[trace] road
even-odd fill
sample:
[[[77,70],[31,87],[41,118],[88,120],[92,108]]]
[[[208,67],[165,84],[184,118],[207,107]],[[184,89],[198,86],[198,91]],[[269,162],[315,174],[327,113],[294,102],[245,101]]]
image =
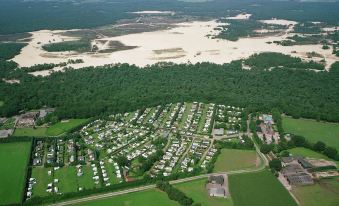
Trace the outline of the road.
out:
[[[258,167],[257,168],[240,170],[232,171],[221,173],[215,173],[205,174],[197,176],[189,177],[181,179],[170,181],[170,184],[177,184],[191,181],[209,177],[209,176],[214,175],[228,175],[245,173],[258,172],[264,170],[268,163],[266,156],[261,153],[259,148],[257,144],[254,141],[254,144],[256,151],[260,158],[260,163]],[[67,201],[53,204],[50,206],[64,206],[69,205],[80,204],[89,201],[101,199],[120,195],[151,189],[157,187],[155,186],[157,185],[153,184],[151,185],[143,186],[124,190],[106,193],[104,194],[98,194],[82,198]],[[248,135],[251,136],[250,131],[247,131]]]

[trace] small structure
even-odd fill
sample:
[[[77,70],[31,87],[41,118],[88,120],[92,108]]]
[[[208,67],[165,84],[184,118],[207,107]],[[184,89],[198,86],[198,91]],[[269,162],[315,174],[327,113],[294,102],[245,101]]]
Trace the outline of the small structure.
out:
[[[224,134],[224,128],[218,128],[220,129],[215,129],[213,130],[213,134],[216,136],[223,136]]]
[[[14,129],[6,129],[4,130],[0,130],[0,138],[6,138],[10,136],[11,134],[12,136],[13,130]]]
[[[27,113],[26,113],[20,116],[20,117],[17,123],[17,127],[34,127],[35,125],[35,121],[39,114],[39,112],[29,112]]]
[[[209,194],[209,196],[214,197],[225,197],[225,198],[229,196],[228,185],[228,179],[226,175],[225,176],[221,175],[215,176],[211,175],[213,176],[210,176],[208,182],[206,186],[206,188]]]

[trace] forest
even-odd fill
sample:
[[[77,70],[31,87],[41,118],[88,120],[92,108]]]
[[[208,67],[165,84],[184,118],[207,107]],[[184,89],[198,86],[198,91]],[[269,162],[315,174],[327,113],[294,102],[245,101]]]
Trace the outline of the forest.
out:
[[[56,114],[61,118],[84,118],[119,112],[132,111],[138,109],[172,102],[191,101],[212,102],[246,107],[251,111],[271,111],[272,108],[276,108],[283,112],[296,118],[301,117],[320,119],[330,121],[339,121],[339,62],[335,63],[329,72],[316,72],[303,69],[277,68],[264,70],[265,64],[258,61],[252,61],[256,68],[249,70],[242,69],[242,61],[235,61],[228,64],[220,65],[209,63],[187,64],[172,64],[161,63],[146,67],[142,69],[134,65],[122,64],[102,66],[94,68],[90,67],[76,70],[68,68],[65,72],[56,72],[46,77],[35,77],[19,69],[15,69],[17,64],[11,62],[0,61],[1,78],[8,79],[20,79],[20,84],[10,84],[3,81],[0,82],[0,101],[5,102],[0,108],[0,115],[10,116],[17,113],[21,110],[35,109],[43,106],[56,107]]]
[[[86,28],[91,28],[116,23],[118,20],[138,17],[130,12],[142,10],[170,10],[185,15],[190,15],[204,17],[220,18],[229,15],[234,15],[240,12],[245,12],[253,14],[253,19],[266,19],[277,18],[298,21],[318,21],[330,23],[336,23],[339,18],[339,2],[313,2],[291,1],[279,1],[265,0],[261,1],[255,0],[218,0],[195,3],[191,2],[168,0],[111,0],[89,1],[73,0],[75,1],[51,1],[37,0],[33,1],[11,0],[0,0],[0,34],[9,34],[33,31],[44,29],[63,29]]]

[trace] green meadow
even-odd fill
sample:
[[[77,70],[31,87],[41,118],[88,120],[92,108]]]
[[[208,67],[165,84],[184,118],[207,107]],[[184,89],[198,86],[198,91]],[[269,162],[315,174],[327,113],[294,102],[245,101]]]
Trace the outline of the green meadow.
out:
[[[283,186],[271,172],[266,170],[260,172],[229,175],[230,192],[235,206],[273,206],[297,206],[294,200]]]
[[[256,162],[257,156],[255,151],[253,150],[247,150],[227,149],[222,149],[220,154],[217,159],[216,164],[215,162],[214,172],[222,172],[236,170],[252,168],[256,166]]]
[[[338,151],[339,149],[339,124],[335,123],[322,122],[318,122],[314,120],[304,119],[295,119],[288,117],[283,117],[283,127],[285,132],[303,136],[309,140],[310,141],[314,143],[318,141],[322,141],[328,145],[335,147]]]
[[[96,200],[83,203],[82,203],[78,205],[87,206],[113,206],[111,205],[118,206],[179,206],[179,204],[175,201],[169,199],[166,193],[156,189],[153,189],[149,190],[138,192],[121,195],[112,197],[105,199]]]
[[[9,204],[17,204],[21,202],[23,195],[25,183],[25,177],[31,146],[31,142],[18,142],[14,143],[0,143],[0,160],[1,164],[0,175],[0,205]]]
[[[313,185],[295,187],[292,191],[293,193],[301,204],[303,206],[332,206],[339,205],[339,181],[335,179],[323,179]]]

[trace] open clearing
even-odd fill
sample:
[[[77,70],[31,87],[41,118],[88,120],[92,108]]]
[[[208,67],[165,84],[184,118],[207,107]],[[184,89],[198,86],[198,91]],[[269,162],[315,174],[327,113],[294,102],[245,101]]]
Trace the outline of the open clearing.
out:
[[[59,135],[68,131],[86,122],[88,120],[86,119],[71,119],[63,122],[59,122],[49,127],[46,132],[46,135],[50,136],[54,136]]]
[[[300,202],[302,206],[332,206],[339,205],[339,180],[337,179],[324,179],[320,181],[320,182],[313,185],[296,187],[292,191],[293,193]]]
[[[204,206],[232,206],[233,204],[232,200],[231,198],[211,197],[209,196],[205,187],[205,182],[206,184],[207,179],[202,179],[198,180],[192,181],[185,183],[181,183],[174,186],[179,189],[183,192],[189,197],[193,199],[194,203],[199,203]]]
[[[87,119],[70,119],[70,120],[59,122],[47,128],[46,127],[30,128],[19,128],[15,129],[14,136],[55,136],[60,135],[78,126],[87,121]]]
[[[7,204],[11,204],[20,203],[23,195],[25,181],[26,165],[28,164],[28,160],[31,146],[31,142],[21,142],[19,143],[4,143],[0,144],[0,160],[1,164],[0,175],[0,205]]]
[[[243,169],[252,168],[256,166],[256,162],[257,156],[255,151],[253,150],[247,150],[227,149],[222,149],[220,154],[217,159],[216,164],[215,162],[214,172],[223,172]]]
[[[256,206],[298,206],[288,192],[271,172],[267,170],[259,172],[233,175],[229,175],[230,192],[235,206],[249,206],[247,205]]]
[[[42,49],[42,46],[51,42],[55,43],[74,40],[74,38],[63,36],[62,33],[67,31],[51,31],[47,30],[31,32],[32,36],[32,40],[27,46],[22,49],[21,53],[12,59],[21,66],[33,66],[34,64],[49,63],[59,63],[67,61],[69,59],[82,59],[84,63],[72,65],[75,68],[80,68],[88,66],[98,66],[115,63],[125,63],[134,64],[138,66],[144,66],[163,61],[178,63],[186,63],[209,62],[221,64],[248,57],[254,53],[267,52],[278,52],[307,59],[307,52],[313,51],[322,54],[326,61],[328,66],[339,59],[333,55],[331,50],[323,50],[321,45],[305,45],[283,46],[275,44],[269,44],[266,42],[283,41],[291,34],[287,31],[280,35],[263,35],[262,37],[248,38],[242,38],[235,42],[226,40],[209,38],[208,35],[214,35],[218,32],[215,29],[221,24],[212,19],[211,21],[196,21],[173,24],[170,29],[138,33],[112,37],[104,36],[93,40],[93,42],[118,42],[131,48],[126,50],[104,53],[86,52],[88,53],[64,52],[47,52]],[[49,75],[49,71],[40,71],[32,73],[35,75]]]
[[[313,120],[303,119],[295,119],[288,117],[283,117],[283,127],[285,131],[285,132],[303,136],[309,140],[310,141],[314,143],[317,141],[322,141],[328,145],[334,147],[338,150],[339,150],[339,124],[334,123],[318,122]]]
[[[151,189],[153,190],[150,190],[138,192],[122,195],[117,196],[106,199],[99,200],[87,202],[79,204],[79,205],[86,206],[112,206],[110,205],[119,206],[172,206],[178,206],[180,205],[176,202],[171,200],[167,197],[167,194],[161,191],[156,189]]]

